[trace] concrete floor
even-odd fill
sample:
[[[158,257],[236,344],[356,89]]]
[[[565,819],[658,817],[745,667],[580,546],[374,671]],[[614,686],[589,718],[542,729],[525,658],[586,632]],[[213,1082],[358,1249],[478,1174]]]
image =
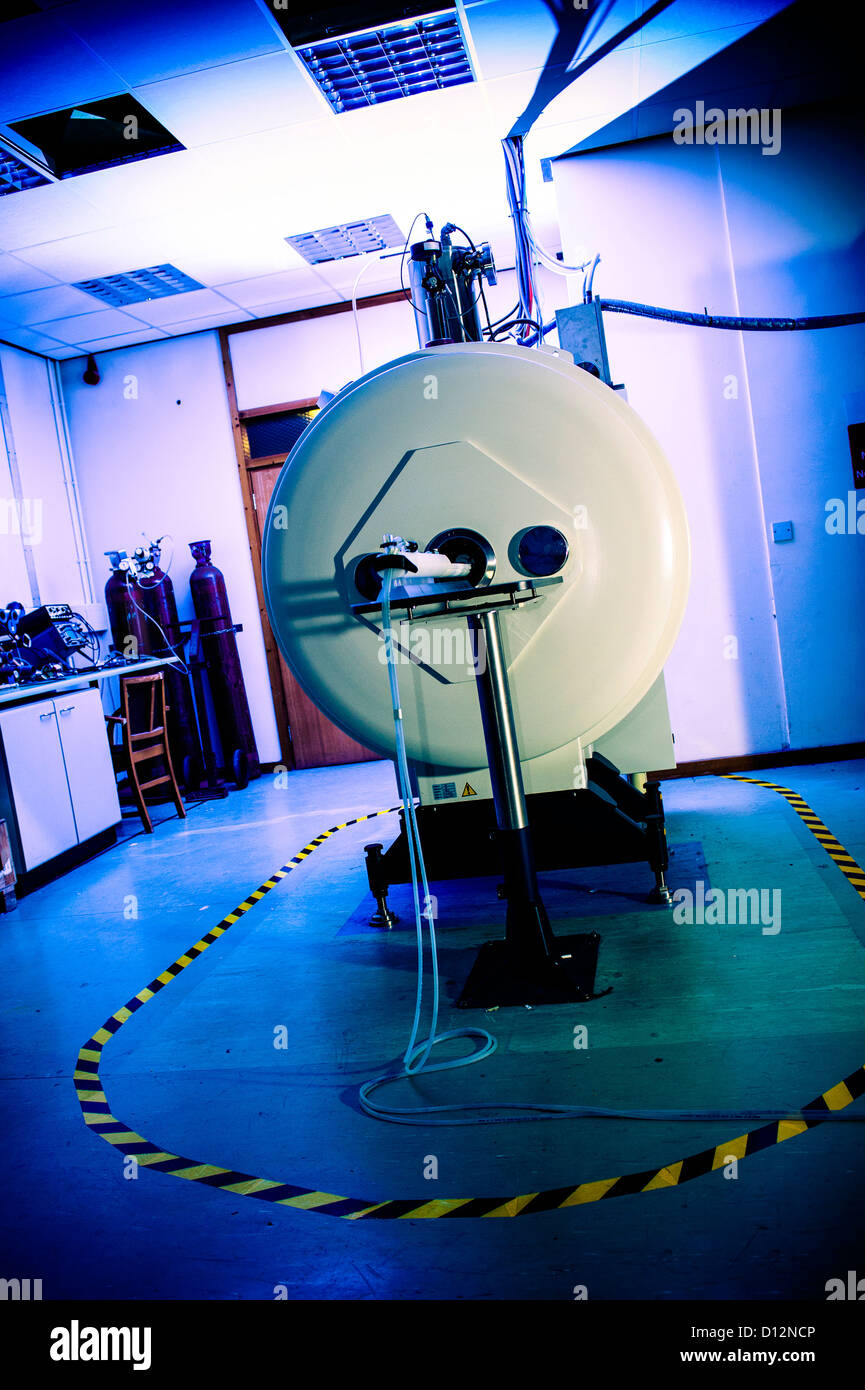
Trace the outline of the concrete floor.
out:
[[[2,1277],[41,1278],[47,1298],[271,1299],[281,1285],[292,1299],[572,1299],[574,1286],[585,1285],[590,1299],[823,1298],[826,1280],[863,1272],[862,1127],[831,1123],[743,1160],[736,1181],[715,1172],[682,1186],[514,1220],[349,1222],[265,1204],[146,1170],[127,1181],[122,1158],[83,1124],[71,1079],[78,1048],[97,1026],[322,829],[395,801],[388,763],[294,773],[283,788],[270,777],[123,844],[28,898],[0,926],[2,1058]],[[387,835],[394,817],[337,834],[125,1026],[104,1051],[101,1074],[114,1114],[167,1150],[226,1167],[347,1195],[386,1199],[523,1193],[660,1167],[740,1134],[754,1123],[583,1121],[428,1131],[374,1122],[356,1107],[356,1086],[394,1063],[404,1047],[413,1009],[414,945],[408,934],[374,935],[345,929],[365,895],[362,844]],[[589,1004],[479,1015],[499,1040],[499,1052],[477,1066],[417,1082],[417,1102],[502,1098],[653,1107],[798,1107],[864,1063],[865,905],[786,803],[771,791],[712,778],[667,783],[668,835],[674,847],[700,843],[712,886],[781,889],[782,931],[764,936],[758,926],[675,926],[669,913],[608,892],[590,919],[583,890],[576,931],[593,925],[603,934],[597,984],[614,992]],[[774,778],[802,794],[859,863],[865,863],[864,763],[782,769]],[[441,924],[442,976],[458,982],[488,929],[473,911],[470,926]],[[445,1004],[442,1028],[476,1019]],[[574,1025],[588,1026],[588,1049],[573,1049]],[[392,1089],[393,1103],[412,1103],[410,1086]],[[274,1049],[274,1029],[288,1029],[288,1049]],[[438,1159],[438,1181],[423,1177],[430,1154]],[[501,921],[501,905],[490,902],[488,922]],[[558,931],[565,929],[559,893],[554,914]]]

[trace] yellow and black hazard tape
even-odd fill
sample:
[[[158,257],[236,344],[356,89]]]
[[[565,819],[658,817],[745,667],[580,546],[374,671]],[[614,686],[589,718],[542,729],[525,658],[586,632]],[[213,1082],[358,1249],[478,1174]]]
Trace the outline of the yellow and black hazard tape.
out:
[[[726,774],[726,779],[750,784],[775,791],[787,801],[861,897],[865,902],[865,872],[800,795],[791,789],[769,781],[736,774]]]
[[[74,1080],[85,1124],[118,1151],[148,1169],[274,1204],[317,1212],[346,1219],[400,1219],[512,1217],[568,1208],[614,1197],[672,1188],[724,1167],[732,1156],[739,1160],[801,1134],[847,1106],[865,1092],[865,1066],[859,1068],[802,1109],[801,1118],[777,1120],[661,1168],[532,1193],[513,1196],[379,1200],[341,1196],[216,1166],[170,1153],[137,1134],[112,1114],[98,1073],[103,1049],[128,1019],[195,960],[317,848],[338,831],[399,809],[390,808],[352,819],[317,836],[180,957],[106,1021],[79,1050]],[[807,813],[833,846],[825,845],[847,875],[848,855],[797,794],[771,782],[732,777],[781,792],[808,825]],[[843,856],[843,863],[832,850],[836,845]]]

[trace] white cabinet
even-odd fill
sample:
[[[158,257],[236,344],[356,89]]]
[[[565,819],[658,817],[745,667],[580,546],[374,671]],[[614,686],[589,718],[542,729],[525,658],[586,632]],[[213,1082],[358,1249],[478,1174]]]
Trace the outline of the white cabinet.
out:
[[[113,769],[100,694],[95,690],[87,690],[54,699],[68,784],[77,831],[78,841],[82,842],[119,821],[120,813],[115,774]]]
[[[58,723],[52,700],[46,700],[6,710],[0,714],[0,724],[11,792],[25,868],[30,869],[61,853],[77,843],[77,832],[67,781]]]
[[[99,693],[91,688],[0,711],[0,729],[11,797],[25,867],[28,871],[117,823],[121,819],[115,779]]]

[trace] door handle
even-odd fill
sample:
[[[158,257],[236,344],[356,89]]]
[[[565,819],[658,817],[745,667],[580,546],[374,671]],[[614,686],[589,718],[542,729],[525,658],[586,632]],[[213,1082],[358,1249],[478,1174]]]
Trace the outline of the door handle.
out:
[[[59,709],[59,714],[66,715],[71,712],[75,709],[74,705],[66,707]]]
[[[53,718],[53,710],[39,715],[40,721],[44,721]]]

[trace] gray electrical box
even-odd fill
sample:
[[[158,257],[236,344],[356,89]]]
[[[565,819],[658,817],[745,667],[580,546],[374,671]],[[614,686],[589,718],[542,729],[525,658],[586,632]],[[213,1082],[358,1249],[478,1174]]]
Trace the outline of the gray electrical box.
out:
[[[594,373],[608,385],[613,385],[609,367],[601,307],[598,300],[557,310],[556,319],[560,346],[571,354],[577,366],[588,364],[596,369]]]

